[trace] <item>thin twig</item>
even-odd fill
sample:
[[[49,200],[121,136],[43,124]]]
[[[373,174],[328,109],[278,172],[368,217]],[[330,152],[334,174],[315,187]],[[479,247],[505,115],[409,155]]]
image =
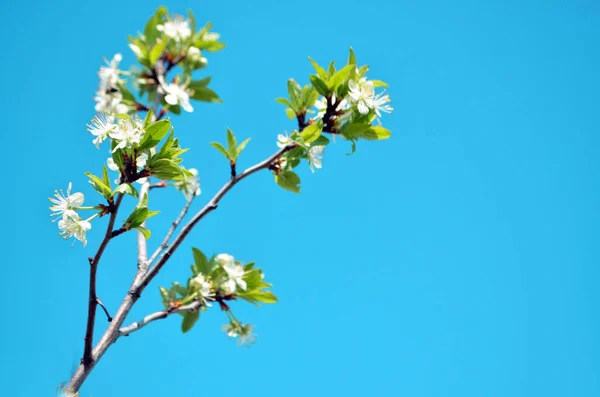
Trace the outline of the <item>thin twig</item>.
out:
[[[172,235],[187,213],[192,202],[196,196],[192,195],[188,200],[186,204],[183,208],[178,217],[172,224],[168,232],[164,238],[161,244],[155,251],[148,261],[149,265],[153,263],[163,250],[168,248],[168,243]]]
[[[106,247],[112,237],[112,233],[118,210],[123,198],[123,194],[119,194],[115,203],[112,209],[104,238],[100,245],[94,258],[89,258],[90,266],[89,295],[88,313],[85,337],[84,340],[84,352],[82,360],[82,365],[87,367],[92,365],[93,361],[92,354],[92,347],[95,319],[97,302],[96,289],[96,275],[99,262]]]
[[[146,316],[139,321],[135,322],[128,326],[124,327],[119,330],[119,337],[123,336],[127,336],[132,333],[139,330],[151,322],[158,320],[164,319],[171,315],[176,313],[191,312],[199,310],[202,305],[202,301],[194,301],[193,303],[176,308],[172,310],[166,310],[158,311]]]
[[[96,301],[98,305],[102,308],[105,313],[107,317],[108,322],[112,322],[112,318],[109,313],[107,309],[104,304],[103,304],[99,298],[96,298]]]

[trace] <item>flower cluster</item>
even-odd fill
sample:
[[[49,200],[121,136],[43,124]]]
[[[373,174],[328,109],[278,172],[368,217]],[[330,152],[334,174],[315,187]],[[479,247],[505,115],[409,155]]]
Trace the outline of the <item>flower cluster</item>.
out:
[[[233,338],[237,338],[237,345],[249,347],[250,345],[255,343],[255,338],[256,336],[253,332],[254,326],[250,324],[243,324],[234,319],[227,323],[222,326],[222,330],[226,333],[228,337]]]
[[[175,182],[175,188],[183,193],[186,199],[189,200],[193,197],[201,194],[198,172],[196,168],[191,168],[187,170],[191,173],[191,176]]]
[[[86,234],[91,228],[91,220],[97,216],[95,215],[86,220],[81,219],[79,214],[74,210],[85,209],[90,209],[82,207],[84,201],[84,197],[83,193],[78,192],[71,194],[72,184],[69,183],[66,194],[61,190],[55,192],[54,198],[48,198],[53,205],[49,207],[51,215],[55,217],[54,221],[58,220],[58,226],[60,231],[59,235],[65,239],[73,237],[77,240],[81,241],[84,246],[87,244]]]
[[[185,312],[182,327],[184,332],[189,331],[198,317],[198,309],[203,312],[216,301],[228,317],[229,322],[224,329],[230,337],[238,338],[238,344],[247,345],[254,343],[253,326],[239,322],[231,310],[229,302],[242,299],[254,304],[265,303],[273,303],[278,300],[273,293],[267,289],[272,285],[265,282],[262,270],[254,267],[254,262],[243,265],[230,254],[222,253],[207,259],[202,252],[194,247],[194,265],[192,265],[192,274],[185,286],[174,282],[169,290],[161,286],[160,291],[165,308],[170,309],[181,307],[196,302],[201,302],[200,306],[193,306],[191,310]]]
[[[98,75],[100,79],[98,90],[94,99],[96,102],[95,110],[98,112],[111,113],[127,113],[129,109],[126,105],[122,103],[123,96],[118,86],[124,82],[120,77],[124,72],[119,70],[118,66],[122,59],[122,55],[118,53],[115,54],[110,62],[106,60],[107,66],[101,66]]]

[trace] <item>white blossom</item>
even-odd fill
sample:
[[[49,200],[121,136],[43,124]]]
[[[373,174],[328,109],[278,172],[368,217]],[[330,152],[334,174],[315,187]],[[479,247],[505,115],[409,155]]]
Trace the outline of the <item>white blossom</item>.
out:
[[[246,289],[246,283],[243,279],[245,272],[243,266],[235,263],[235,260],[233,256],[226,254],[219,254],[216,258],[217,263],[221,265],[226,272],[229,278],[222,283],[222,287],[225,288],[226,292],[231,293],[235,292],[237,286],[244,290]]]
[[[211,299],[215,296],[212,290],[212,283],[201,274],[199,274],[191,280],[190,285],[194,288],[199,292],[201,297],[206,301],[206,299]]]
[[[192,46],[190,46],[187,51],[186,57],[190,60],[196,62],[194,61],[198,61],[202,58],[201,54],[201,50],[196,47]]]
[[[236,323],[227,323],[222,326],[222,330],[226,333],[228,337],[234,338],[238,336],[239,329],[239,325]]]
[[[112,157],[108,157],[110,158],[107,158],[107,165],[110,170],[115,171],[119,171],[119,167],[118,166],[114,161]]]
[[[190,168],[188,171],[193,175],[184,179],[175,182],[176,189],[182,192],[187,200],[190,200],[194,196],[200,195],[201,193],[200,185],[199,181],[198,172],[195,168]]]
[[[241,325],[240,328],[238,335],[238,339],[236,343],[241,346],[248,346],[255,343],[255,336],[257,336],[253,333],[254,327],[254,326],[250,324],[244,324],[246,325]]]
[[[349,100],[354,104],[356,104],[358,109],[361,114],[368,114],[370,109],[374,108],[374,86],[372,81],[368,81],[360,79],[362,80],[358,83],[353,80],[349,80]]]
[[[315,168],[320,169],[322,168],[322,159],[325,146],[320,145],[318,146],[314,146],[309,149],[309,166],[311,170],[314,174]]]
[[[70,210],[66,210],[63,215],[63,218],[59,221],[58,226],[61,231],[60,234],[64,239],[68,239],[72,237],[82,242],[83,246],[86,246],[87,242],[86,238],[86,234],[91,228],[91,223],[85,220],[81,220],[80,216],[74,211]]]
[[[116,89],[102,89],[97,91],[94,100],[96,101],[95,110],[100,113],[127,113],[129,109],[125,104],[121,103],[123,97],[121,93]]]
[[[98,75],[100,78],[100,86],[102,90],[109,87],[114,87],[120,82],[119,75],[123,72],[118,69],[118,66],[122,59],[122,54],[118,53],[113,56],[113,59],[109,62],[105,60],[108,66],[101,66]]]
[[[113,130],[109,134],[110,137],[118,142],[114,149],[112,150],[113,154],[117,149],[133,147],[135,144],[139,144],[144,134],[144,129],[138,121],[131,119],[120,119],[119,122]]]
[[[171,83],[164,88],[165,92],[166,90],[165,100],[168,104],[173,105],[179,104],[188,112],[193,112],[193,108],[190,103],[190,99],[189,94],[184,87],[175,83]]]
[[[286,134],[278,134],[278,138],[277,145],[278,147],[283,148],[293,142],[293,140]]]
[[[114,116],[109,115],[105,114],[100,114],[95,116],[87,126],[88,131],[96,137],[93,142],[98,149],[100,144],[108,137],[108,135],[116,125]]]
[[[191,36],[192,32],[189,24],[189,20],[185,19],[181,16],[177,15],[172,19],[168,19],[164,24],[156,26],[156,29],[162,32],[167,36],[176,40],[176,41],[180,41],[185,39]]]
[[[389,94],[386,94],[383,92],[375,96],[374,101],[374,108],[376,113],[378,117],[381,117],[381,112],[390,113],[394,110],[389,104],[390,100]]]
[[[71,194],[72,183],[69,181],[66,196],[62,190],[58,191],[55,191],[54,198],[49,198],[49,201],[55,205],[48,208],[53,212],[51,216],[61,217],[66,211],[73,210],[82,205],[84,201],[84,197],[83,193],[78,192]]]

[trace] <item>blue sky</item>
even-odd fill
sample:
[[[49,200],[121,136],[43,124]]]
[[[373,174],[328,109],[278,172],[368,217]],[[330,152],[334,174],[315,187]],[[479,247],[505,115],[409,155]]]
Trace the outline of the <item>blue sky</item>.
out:
[[[227,179],[227,165],[207,142],[224,139],[226,126],[240,137],[253,137],[240,162],[247,167],[274,152],[277,133],[294,128],[273,98],[285,95],[285,81],[291,76],[306,84],[312,69],[307,59],[345,61],[349,45],[355,48],[359,62],[372,66],[368,76],[389,82],[395,113],[383,121],[394,134],[388,142],[361,142],[353,157],[344,141],[327,149],[322,170],[302,173],[302,193],[297,196],[277,188],[268,173],[259,174],[237,186],[189,237],[133,311],[129,321],[161,308],[157,286],[186,278],[193,245],[209,253],[228,252],[243,260],[257,260],[281,301],[259,309],[240,302],[235,305],[237,317],[257,325],[258,343],[249,349],[239,348],[219,330],[226,316],[213,307],[189,334],[181,335],[179,318],[157,322],[112,347],[83,387],[81,396],[184,396],[238,394],[249,396],[582,396],[600,396],[600,325],[597,314],[600,248],[598,241],[600,89],[600,8],[595,1],[414,2],[302,1],[209,2],[180,1],[165,4],[179,14],[192,7],[199,21],[211,20],[229,47],[210,57],[208,71],[224,105],[196,105],[196,112],[172,120],[184,146],[192,148],[183,164],[199,169],[203,193],[193,208],[197,211]],[[5,2],[2,6],[4,47],[1,145],[4,165],[1,291],[4,318],[0,333],[4,395],[51,396],[59,383],[67,380],[81,357],[86,312],[88,257],[99,243],[103,225],[95,224],[86,249],[60,240],[48,216],[47,197],[70,182],[91,201],[94,194],[83,173],[98,171],[107,154],[94,148],[84,126],[94,115],[92,98],[102,57],[122,52],[125,66],[134,63],[125,36],[138,32],[161,1]],[[100,298],[114,313],[136,268],[133,233],[112,243],[100,266],[98,286]],[[164,191],[150,200],[163,213],[149,225],[155,233],[149,243],[152,248],[185,201],[177,192]]]

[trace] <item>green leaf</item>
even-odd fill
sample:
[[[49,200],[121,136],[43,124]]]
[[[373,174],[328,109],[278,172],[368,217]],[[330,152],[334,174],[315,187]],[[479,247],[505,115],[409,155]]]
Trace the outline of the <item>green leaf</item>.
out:
[[[141,207],[139,208],[135,208],[131,214],[130,214],[125,223],[128,227],[128,229],[138,228],[146,219],[149,211],[147,207]]]
[[[288,99],[281,97],[279,97],[275,99],[275,103],[276,102],[289,107],[292,107],[291,103],[288,100]]]
[[[156,25],[161,24],[163,16],[167,13],[167,9],[163,6],[160,6],[157,10],[153,16],[149,19],[145,27],[144,34],[146,40],[149,45],[153,45],[156,40],[162,33],[156,29]]]
[[[391,134],[391,131],[381,126],[373,126],[361,134],[361,138],[368,140],[382,140],[390,138]]]
[[[148,219],[154,216],[159,214],[161,212],[159,211],[148,211],[148,213],[146,217],[146,219]]]
[[[150,51],[149,58],[150,64],[153,65],[157,62],[162,55],[166,47],[167,40],[161,40],[157,41]]]
[[[383,87],[388,87],[388,84],[380,80],[371,80],[373,84],[374,88]]]
[[[301,87],[300,86],[294,79],[289,79],[287,83],[287,85],[289,96],[291,103],[292,106],[289,106],[296,111],[298,111],[300,104]]]
[[[185,312],[182,324],[182,332],[185,333],[192,329],[192,328],[198,320],[200,316],[200,314],[199,309],[195,311],[189,312]]]
[[[233,161],[235,161],[237,157],[237,141],[231,129],[227,128],[227,146],[228,144],[227,150],[229,154],[229,159]]]
[[[339,132],[346,137],[351,138],[357,138],[361,137],[362,133],[363,133],[370,128],[371,128],[371,124],[357,123],[350,123],[352,124],[347,124],[342,128],[343,129]]]
[[[103,183],[110,188],[111,188],[111,183],[108,174],[107,168],[105,165],[103,168]]]
[[[116,187],[112,193],[112,197],[118,193],[127,194],[132,196],[136,199],[138,197],[138,193],[134,186],[132,184],[128,183],[122,183]]]
[[[153,112],[152,109],[149,108],[145,117],[143,127],[145,131],[150,125],[151,125],[153,116]]]
[[[144,236],[147,241],[150,238],[151,234],[150,230],[147,229],[147,228],[140,226],[139,225],[136,229],[141,232]]]
[[[247,144],[251,139],[252,138],[247,138],[247,139],[243,141],[239,146],[238,144],[236,155],[236,159],[237,159],[246,146]]]
[[[200,250],[196,248],[192,248],[195,265],[195,268],[198,273],[201,273],[206,276],[209,276],[211,272],[211,267],[206,257]]]
[[[322,130],[322,124],[321,122],[318,122],[311,124],[306,127],[302,130],[301,135],[302,138],[305,143],[310,143],[314,141],[319,138],[320,135]]]
[[[143,138],[139,144],[138,149],[138,153],[149,149],[157,145],[167,134],[171,128],[171,124],[169,120],[161,120],[152,124],[147,128]]]
[[[356,65],[356,59],[355,54],[352,47],[350,47],[349,54],[348,64]]]
[[[336,71],[334,64],[334,61],[331,61],[328,68],[328,74],[331,78],[333,76]]]
[[[275,175],[275,179],[276,183],[284,189],[296,193],[300,193],[300,179],[297,174],[291,171],[286,171],[288,172],[283,172],[278,175]]]
[[[194,80],[189,83],[188,88],[192,90],[194,90],[207,87],[211,80],[211,76],[209,76],[199,80]]]
[[[187,10],[190,21],[190,27],[192,34],[194,34],[196,30],[196,21],[195,16],[191,9],[189,9]]]
[[[228,159],[230,159],[229,153],[228,152],[223,145],[218,142],[211,142],[210,145],[216,149]]]
[[[150,174],[160,179],[167,180],[177,180],[184,179],[185,175],[180,167],[172,160],[163,158],[155,161],[151,164],[150,169]]]
[[[295,118],[296,118],[296,114],[293,109],[289,108],[286,108],[285,111],[286,114],[289,119],[291,120]]]
[[[329,93],[327,84],[321,79],[317,76],[313,75],[309,76],[311,83],[316,90],[322,95],[326,97],[328,97]]]
[[[90,183],[93,187],[96,191],[98,191],[104,198],[109,199],[112,195],[112,191],[110,187],[104,184],[104,182],[98,177],[88,172],[84,174],[90,178],[89,184]]]
[[[318,77],[325,81],[329,80],[328,79],[328,75],[324,68],[319,65],[310,57],[309,56],[309,60],[315,69],[317,73]]]
[[[222,103],[218,96],[214,91],[210,89],[205,87],[198,86],[193,89],[193,93],[191,96],[193,99],[206,102]]]
[[[347,65],[335,73],[329,82],[329,87],[331,90],[335,90],[342,84],[346,81],[348,77],[351,70],[355,69],[355,65]]]

